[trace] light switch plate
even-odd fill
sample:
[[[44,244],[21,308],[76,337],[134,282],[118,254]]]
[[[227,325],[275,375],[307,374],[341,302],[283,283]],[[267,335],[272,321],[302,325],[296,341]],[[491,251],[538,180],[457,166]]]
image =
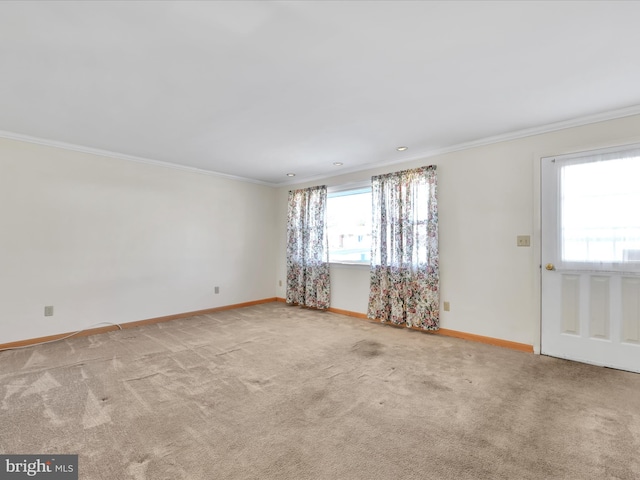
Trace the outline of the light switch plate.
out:
[[[529,247],[530,245],[530,236],[528,235],[518,235],[517,238],[517,246],[520,247]]]

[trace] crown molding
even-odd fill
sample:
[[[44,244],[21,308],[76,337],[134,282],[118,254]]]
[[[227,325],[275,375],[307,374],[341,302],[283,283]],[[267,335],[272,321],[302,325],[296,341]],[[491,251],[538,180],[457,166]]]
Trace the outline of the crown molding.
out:
[[[232,180],[272,187],[276,187],[276,184],[271,183],[249,178],[227,174],[209,170],[141,157],[110,151],[42,138],[6,131],[0,131],[0,138],[19,141],[46,146],[117,159],[129,161],[137,163],[174,169],[188,172],[219,177]]]
[[[442,153],[446,153],[456,151],[523,138],[586,125],[596,123],[617,119],[640,114],[640,104],[620,109],[603,112],[552,123],[540,126],[518,130],[473,141],[462,143],[452,147],[444,148]]]
[[[6,131],[0,131],[0,138],[19,141],[75,151],[83,153],[118,159],[144,164],[223,178],[248,183],[277,188],[306,183],[320,181],[325,179],[377,168],[415,161],[449,153],[552,132],[626,117],[640,114],[640,104],[627,107],[525,129],[517,130],[503,134],[487,137],[442,148],[425,151],[410,157],[405,156],[401,159],[361,165],[351,168],[343,169],[338,173],[316,175],[283,182],[274,183],[188,166],[89,147]]]
[[[343,170],[338,174],[317,175],[276,184],[277,188],[296,184],[312,182],[356,172],[424,159],[453,152],[499,143],[552,132],[626,117],[640,114],[640,104],[628,107],[589,115],[530,128],[523,129],[458,144],[447,147],[426,151],[411,157],[406,156],[401,159],[368,164]]]

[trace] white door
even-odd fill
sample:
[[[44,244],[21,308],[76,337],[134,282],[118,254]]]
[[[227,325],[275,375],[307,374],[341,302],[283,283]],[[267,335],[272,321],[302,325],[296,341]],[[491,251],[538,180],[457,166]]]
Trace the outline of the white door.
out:
[[[542,313],[541,354],[630,371],[640,372],[640,145],[541,159],[542,243]]]

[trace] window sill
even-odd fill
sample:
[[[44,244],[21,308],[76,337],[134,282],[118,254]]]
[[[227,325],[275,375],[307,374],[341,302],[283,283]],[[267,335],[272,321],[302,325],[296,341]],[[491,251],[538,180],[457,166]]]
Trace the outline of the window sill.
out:
[[[364,269],[369,270],[370,268],[370,264],[368,263],[335,262],[329,262],[331,268],[345,268],[349,269],[353,268],[360,269]]]

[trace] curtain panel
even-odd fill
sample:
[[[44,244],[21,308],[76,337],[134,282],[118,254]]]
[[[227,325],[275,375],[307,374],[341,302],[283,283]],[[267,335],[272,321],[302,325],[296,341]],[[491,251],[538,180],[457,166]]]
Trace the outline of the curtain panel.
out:
[[[436,166],[428,166],[389,174],[372,177],[372,209],[373,223],[368,318],[435,331],[439,328],[439,275],[437,189]]]
[[[288,199],[287,246],[287,276],[286,303],[321,309],[328,309],[330,305],[330,290],[328,252],[328,239],[326,225],[327,186],[320,186],[290,191]]]

